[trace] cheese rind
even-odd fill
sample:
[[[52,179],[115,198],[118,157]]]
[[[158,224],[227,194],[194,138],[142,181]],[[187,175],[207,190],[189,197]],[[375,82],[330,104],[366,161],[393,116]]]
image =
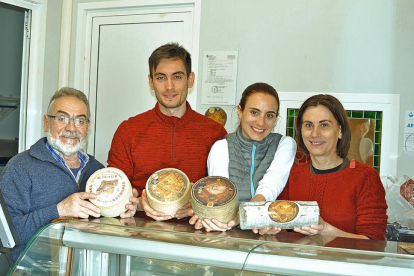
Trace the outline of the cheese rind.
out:
[[[131,185],[126,175],[120,169],[109,167],[111,168],[104,168],[97,171],[91,175],[87,182],[85,190],[86,192],[95,193],[99,196],[95,199],[90,199],[90,201],[101,210],[101,215],[105,217],[115,217],[126,211],[126,204],[130,203],[129,198],[133,196]]]
[[[319,207],[316,201],[297,201],[277,200],[273,202],[244,202],[239,205],[240,227],[243,230],[256,228],[259,229],[266,227],[266,226],[271,227],[275,226],[284,229],[294,229],[292,228],[318,224],[319,218]]]
[[[191,199],[192,207],[196,215],[201,219],[216,219],[223,223],[226,223],[232,219],[237,215],[238,203],[238,197],[237,188],[235,184],[227,178],[218,176],[210,176],[198,180],[193,186],[191,192]]]
[[[166,168],[157,171],[152,174],[147,181],[146,186],[147,196],[149,204],[156,211],[162,212],[166,215],[174,216],[178,210],[182,208],[185,204],[189,202],[190,196],[190,182],[186,174],[180,170],[173,168]]]

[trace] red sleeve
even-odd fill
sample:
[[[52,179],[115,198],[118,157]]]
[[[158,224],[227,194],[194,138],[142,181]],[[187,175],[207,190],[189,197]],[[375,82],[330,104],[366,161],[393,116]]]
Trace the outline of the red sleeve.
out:
[[[277,198],[277,200],[296,200],[290,198],[290,187],[292,184],[294,188],[295,186],[295,180],[297,183],[298,179],[298,176],[301,175],[301,168],[299,168],[299,165],[294,163],[292,166],[288,180],[283,190]]]
[[[364,171],[366,174],[366,181],[357,195],[357,212],[356,233],[377,240],[384,240],[388,218],[386,214],[387,206],[385,198],[385,191],[379,176],[377,172],[371,167]]]
[[[227,132],[225,128],[223,127],[221,127],[221,132],[220,130],[219,136],[216,140],[216,141],[224,139],[227,134]]]
[[[109,151],[107,163],[108,163],[108,167],[114,167],[119,169],[123,171],[131,182],[133,175],[133,165],[131,153],[131,141],[129,138],[127,126],[127,122],[125,120],[118,128],[115,133],[112,142],[111,147]]]
[[[288,180],[283,190],[277,198],[277,200],[289,200],[289,180]]]

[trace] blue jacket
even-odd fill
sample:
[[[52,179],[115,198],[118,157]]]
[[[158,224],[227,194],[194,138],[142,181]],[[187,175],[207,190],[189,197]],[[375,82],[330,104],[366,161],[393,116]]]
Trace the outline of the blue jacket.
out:
[[[22,248],[38,230],[59,216],[57,208],[57,203],[74,193],[84,191],[86,183],[91,174],[104,166],[92,156],[89,155],[89,160],[82,172],[78,184],[69,170],[60,165],[52,156],[46,147],[47,138],[42,138],[29,149],[13,157],[8,163],[0,180],[0,189],[2,190],[9,212],[18,235],[20,245],[11,251],[12,258],[14,261]]]

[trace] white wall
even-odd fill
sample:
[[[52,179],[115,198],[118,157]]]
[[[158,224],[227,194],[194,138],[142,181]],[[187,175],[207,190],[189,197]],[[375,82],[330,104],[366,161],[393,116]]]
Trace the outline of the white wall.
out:
[[[355,93],[401,94],[401,118],[405,109],[414,109],[414,94],[412,90],[414,80],[414,1],[410,0],[340,0],[264,0],[258,1],[240,0],[234,1],[211,0],[202,2],[200,54],[200,64],[199,71],[202,72],[202,53],[207,50],[239,50],[239,56],[237,90],[237,103],[245,87],[257,81],[267,82],[281,92]],[[402,152],[402,140],[403,134],[401,129],[399,147],[398,174],[407,174],[414,178],[412,171],[414,160],[414,153]],[[203,114],[209,106],[201,104],[201,79],[198,75],[198,111]],[[237,121],[231,106],[224,106],[228,115],[234,118],[227,121],[226,128],[230,131],[234,131],[234,125],[230,125],[229,121]],[[403,124],[402,118],[398,123]]]
[[[202,53],[206,50],[239,50],[237,101],[245,87],[251,83],[261,81],[271,83],[279,92],[354,93],[401,94],[400,119],[406,109],[414,109],[414,21],[414,1],[410,0],[266,0],[255,1],[246,0],[202,0],[199,73],[202,72]],[[57,72],[60,16],[61,1],[49,1],[46,44],[45,77],[44,83],[45,95],[43,100],[45,108],[50,97],[57,88]],[[413,179],[412,166],[414,159],[414,153],[402,151],[403,130],[401,126],[399,136],[399,145],[398,174],[409,174]],[[201,73],[198,77],[198,111],[203,114],[209,106],[201,105]],[[74,0],[73,8],[75,12],[78,2],[96,2],[96,0]],[[71,66],[70,83],[73,83],[73,67]],[[233,107],[225,107],[229,116]],[[227,125],[228,130],[233,130],[232,126]],[[398,124],[404,123],[402,118]]]
[[[393,55],[394,57],[392,66],[393,84],[393,92],[401,95],[400,116],[399,146],[398,169],[398,173],[408,175],[414,180],[414,152],[408,152],[403,150],[403,143],[404,139],[403,132],[404,121],[403,117],[405,110],[414,110],[414,1],[410,0],[396,0],[394,4],[394,9],[396,16],[394,28]]]
[[[62,4],[61,0],[48,1],[47,17],[46,26],[45,49],[44,77],[43,88],[43,114],[45,114],[50,100],[52,96],[58,89],[58,76],[59,54],[59,49],[61,17],[61,8]],[[39,126],[41,129],[41,133],[43,133],[43,127],[42,122],[39,122]]]
[[[73,85],[75,76],[74,68],[75,62],[75,56],[76,40],[75,39],[77,35],[76,30],[77,32],[77,17],[78,5],[84,3],[101,2],[112,1],[114,0],[73,0],[73,7],[72,28],[72,34],[71,45],[70,66],[69,81],[70,85]],[[80,89],[79,87],[75,87],[75,88]]]
[[[62,0],[52,0],[48,2],[47,18],[46,41],[45,68],[44,85],[43,108],[43,113],[46,112],[50,99],[55,92],[62,87],[58,87],[59,61],[60,33],[61,22],[62,14]],[[73,39],[76,35],[76,15],[77,7],[79,3],[91,2],[114,1],[112,0],[72,0],[73,4],[72,34],[71,35]],[[69,85],[73,85],[74,73],[75,42],[72,38],[71,44],[70,74],[69,79]],[[72,11],[63,11],[67,13]]]
[[[313,1],[293,0],[273,0],[251,1],[245,0],[231,1],[211,0],[202,2],[202,16],[200,50],[239,50],[238,89],[237,101],[246,86],[254,82],[261,81],[270,83],[279,91],[283,92],[388,93],[394,93],[393,63],[395,59],[395,25],[396,15],[393,1],[384,1],[372,0],[368,1],[348,0],[339,1],[321,0]]]

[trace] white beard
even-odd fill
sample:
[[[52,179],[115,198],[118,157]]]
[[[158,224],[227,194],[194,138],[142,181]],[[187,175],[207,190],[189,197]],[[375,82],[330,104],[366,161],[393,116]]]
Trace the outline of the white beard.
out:
[[[86,137],[82,142],[81,140],[80,142],[81,136],[81,134],[74,132],[67,131],[61,132],[58,134],[58,138],[57,139],[52,136],[49,129],[47,133],[47,139],[52,148],[63,154],[65,156],[70,156],[77,153],[77,152],[83,148],[86,143]],[[73,146],[72,142],[67,143],[63,143],[59,138],[61,136],[69,136],[76,137],[79,139],[79,142],[74,145]]]

